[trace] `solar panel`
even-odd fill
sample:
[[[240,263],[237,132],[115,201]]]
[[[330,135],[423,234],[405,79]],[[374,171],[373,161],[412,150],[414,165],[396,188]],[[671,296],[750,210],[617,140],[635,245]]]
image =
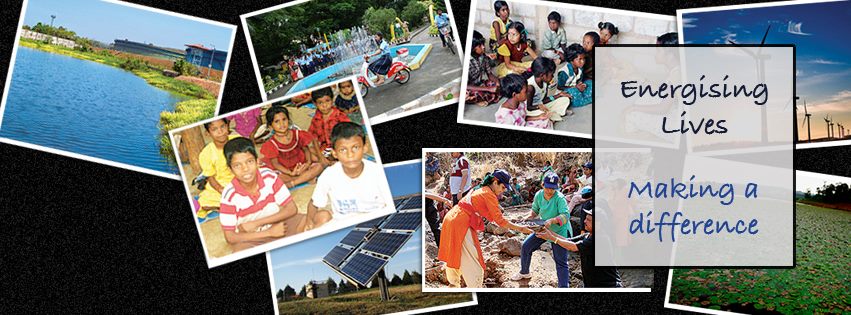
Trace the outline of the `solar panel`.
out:
[[[378,218],[368,221],[358,224],[354,227],[359,228],[372,228],[378,226],[382,221],[388,217],[390,215]]]
[[[357,230],[353,230],[343,238],[340,242],[340,243],[353,246],[353,247],[358,245],[364,238],[364,236],[368,233],[365,231]]]
[[[382,228],[383,229],[406,230],[416,230],[421,224],[421,218],[422,214],[421,210],[416,212],[407,212],[397,213],[389,218]]]
[[[401,206],[397,206],[397,210],[416,209],[422,209],[422,201],[421,197],[417,196],[417,197],[408,198]]]
[[[329,264],[335,266],[339,266],[351,250],[340,246],[336,246],[322,259]]]
[[[366,286],[376,273],[388,262],[382,259],[361,253],[356,253],[347,263],[342,269],[342,272],[348,275],[360,284]]]
[[[393,200],[398,212],[393,214],[358,224],[323,259],[326,264],[349,280],[365,285],[375,276],[411,237],[413,232],[421,225],[422,207],[421,195]],[[389,233],[382,230],[393,230],[397,233]]]
[[[388,256],[394,255],[400,247],[401,248],[411,236],[410,234],[395,234],[382,232],[372,237],[362,248],[365,250]]]

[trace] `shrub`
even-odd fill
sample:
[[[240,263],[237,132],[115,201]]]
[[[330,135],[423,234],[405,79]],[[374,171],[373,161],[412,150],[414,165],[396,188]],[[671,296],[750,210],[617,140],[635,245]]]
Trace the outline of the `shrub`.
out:
[[[418,1],[412,0],[406,5],[401,13],[401,17],[404,21],[408,21],[410,29],[420,26],[428,14],[428,9],[426,5]]]
[[[365,25],[369,27],[369,31],[373,34],[377,32],[381,32],[387,37],[389,33],[390,27],[395,21],[396,17],[396,12],[392,9],[389,8],[377,9],[370,7],[364,14],[362,19]]]
[[[184,59],[177,59],[173,64],[173,70],[181,75],[187,75],[191,76],[198,75],[199,71],[196,66],[188,62]]]
[[[177,103],[173,111],[163,111],[160,115],[160,126],[161,130],[160,143],[160,152],[167,160],[176,165],[175,157],[172,145],[168,135],[169,130],[191,124],[215,116],[216,99],[201,99],[199,100],[188,100]]]

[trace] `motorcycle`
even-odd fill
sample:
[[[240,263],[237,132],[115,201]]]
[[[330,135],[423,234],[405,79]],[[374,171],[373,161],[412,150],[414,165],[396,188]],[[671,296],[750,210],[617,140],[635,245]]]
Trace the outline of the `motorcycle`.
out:
[[[390,68],[382,85],[392,81],[401,84],[407,83],[410,79],[410,75],[411,69],[404,61],[408,54],[408,50],[406,48],[402,48],[397,51],[397,57],[391,64]],[[365,56],[361,71],[357,79],[360,91],[363,97],[367,96],[369,89],[377,87],[373,79],[377,76],[369,70],[369,58]]]

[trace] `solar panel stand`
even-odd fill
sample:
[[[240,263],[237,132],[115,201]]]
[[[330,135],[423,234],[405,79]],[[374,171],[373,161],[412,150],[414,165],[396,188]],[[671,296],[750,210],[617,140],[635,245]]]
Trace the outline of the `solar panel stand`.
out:
[[[379,284],[379,289],[382,302],[383,301],[388,301],[390,300],[390,296],[388,286],[388,280],[385,273],[384,269],[382,268],[377,275]]]

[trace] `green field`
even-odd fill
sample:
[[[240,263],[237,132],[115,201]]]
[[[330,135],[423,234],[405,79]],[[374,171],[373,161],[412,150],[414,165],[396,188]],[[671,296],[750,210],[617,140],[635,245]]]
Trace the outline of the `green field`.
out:
[[[310,299],[306,298],[292,301],[278,303],[280,314],[378,314],[398,312],[472,301],[472,293],[423,293],[419,284],[411,285],[390,287],[390,293],[393,298],[393,301],[382,302],[377,288],[362,290],[355,292],[316,299]]]
[[[824,208],[796,203],[796,254],[797,264],[794,269],[708,269],[674,270],[671,285],[670,303],[712,309],[751,313],[760,312],[791,314],[816,314],[820,313],[851,314],[849,283],[851,277],[851,212]]]

